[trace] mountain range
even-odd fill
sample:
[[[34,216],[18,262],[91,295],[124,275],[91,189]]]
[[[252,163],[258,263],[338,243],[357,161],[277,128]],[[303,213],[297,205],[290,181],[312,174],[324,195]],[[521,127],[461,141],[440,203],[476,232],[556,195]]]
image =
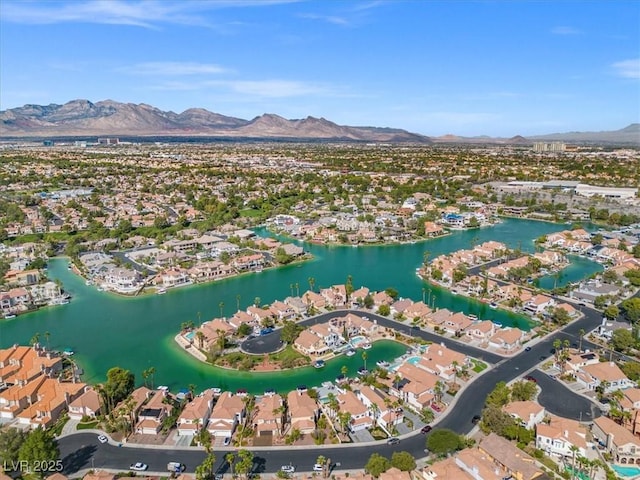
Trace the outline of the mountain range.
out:
[[[433,143],[502,144],[524,145],[539,141],[559,141],[579,143],[608,143],[640,145],[640,124],[635,123],[617,131],[593,132],[572,132],[524,137],[519,135],[509,138],[499,138],[483,136],[465,137],[450,135],[431,137],[393,128],[342,126],[323,118],[307,117],[303,119],[289,120],[274,114],[266,114],[247,120],[223,115],[200,108],[191,108],[179,114],[171,111],[164,111],[146,104],[122,103],[110,100],[93,103],[88,100],[77,99],[64,104],[31,105],[0,111],[0,138],[115,136],[137,137],[148,136],[189,137],[217,137],[234,138],[347,141],[399,143],[404,142],[428,144]]]

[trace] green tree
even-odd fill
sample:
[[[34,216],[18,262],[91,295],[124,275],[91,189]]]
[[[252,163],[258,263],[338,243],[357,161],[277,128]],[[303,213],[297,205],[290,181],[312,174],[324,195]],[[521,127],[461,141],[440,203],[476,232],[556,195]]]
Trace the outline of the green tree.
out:
[[[451,430],[445,429],[436,429],[427,437],[427,449],[439,456],[444,456],[450,453],[452,453],[464,447],[464,443],[460,436]]]
[[[623,364],[620,367],[624,374],[632,381],[637,382],[640,378],[640,363],[633,361],[628,361]]]
[[[500,407],[506,405],[509,401],[511,391],[504,381],[502,381],[497,383],[494,389],[487,397],[485,401],[486,405],[490,405]]]
[[[373,453],[369,458],[365,466],[365,472],[371,474],[374,478],[378,478],[380,474],[386,472],[392,466],[390,460],[384,457],[377,453]]]
[[[286,320],[283,325],[282,329],[280,331],[280,336],[282,341],[289,344],[293,343],[303,329],[304,328],[292,321]]]
[[[618,329],[613,331],[611,339],[611,344],[614,350],[621,352],[625,352],[629,349],[635,344],[635,340],[632,333],[628,330],[624,329]]]
[[[34,466],[43,464],[43,462],[54,461],[59,458],[59,448],[51,432],[39,427],[30,432],[20,447],[18,456],[20,461],[25,462],[29,465],[28,470],[32,472]]]
[[[254,457],[253,453],[245,449],[240,449],[237,453],[237,457],[236,470],[237,474],[244,476],[244,478],[248,479],[252,471],[253,467],[253,463]]]
[[[0,431],[0,461],[5,465],[10,465],[14,462],[17,462],[19,458],[19,451],[27,436],[27,432],[16,428],[10,427]]]
[[[537,392],[537,388],[535,383],[530,381],[518,381],[511,386],[511,401],[523,401],[532,400],[535,396]]]
[[[195,472],[196,480],[207,480],[213,477],[213,470],[215,465],[216,455],[209,451],[207,455],[201,464],[196,467]]]
[[[623,301],[621,305],[623,312],[628,320],[634,323],[640,320],[640,298],[634,297]]]
[[[391,315],[389,314],[391,313],[390,306],[385,304],[381,304],[378,308],[378,309],[377,313],[380,315],[385,316]]]
[[[608,320],[614,320],[618,317],[620,313],[620,308],[616,305],[610,305],[604,309],[603,314]]]
[[[416,467],[416,462],[414,457],[408,452],[404,451],[394,452],[391,458],[391,466],[397,468],[402,471],[413,471]]]
[[[133,373],[120,367],[113,367],[107,371],[107,382],[103,385],[103,390],[107,397],[105,402],[112,407],[127,397],[133,390],[135,386],[135,377]]]

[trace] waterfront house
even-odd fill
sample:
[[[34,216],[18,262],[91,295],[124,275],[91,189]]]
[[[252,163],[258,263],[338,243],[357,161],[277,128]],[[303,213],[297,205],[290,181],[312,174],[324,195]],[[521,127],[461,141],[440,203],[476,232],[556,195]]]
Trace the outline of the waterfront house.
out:
[[[18,383],[24,384],[42,375],[52,377],[57,375],[62,369],[62,359],[39,346],[33,347],[15,345],[9,348],[0,350],[0,385],[13,385]]]
[[[330,306],[334,308],[340,308],[345,306],[347,299],[346,290],[345,285],[334,285],[334,286],[320,290],[320,294],[326,301],[326,305]]]
[[[444,234],[445,232],[444,228],[440,225],[434,222],[430,221],[425,221],[424,223],[425,237],[434,237],[439,236]]]
[[[533,429],[536,425],[544,420],[546,413],[546,409],[535,401],[514,401],[502,407],[502,410],[513,417],[521,425],[528,429]]]
[[[393,298],[386,293],[385,291],[380,291],[382,292],[376,292],[376,293],[372,295],[373,303],[376,307],[380,307],[382,305],[391,305],[393,302]]]
[[[266,394],[258,398],[255,403],[255,409],[253,421],[254,428],[256,436],[272,436],[282,433],[284,413],[284,405],[282,397],[278,394],[273,394]]]
[[[427,322],[428,326],[433,328],[437,327],[440,328],[444,323],[452,314],[452,312],[445,308],[441,308],[443,309],[438,309],[434,311],[427,316]]]
[[[276,301],[271,304],[269,308],[271,311],[273,316],[280,320],[288,320],[294,318],[296,315],[296,311],[289,305],[281,301]]]
[[[216,318],[209,321],[205,322],[199,327],[198,327],[196,332],[199,331],[204,335],[203,343],[202,345],[198,344],[197,347],[207,350],[217,343],[221,342],[220,338],[233,334],[235,330],[234,327],[227,322],[218,318]],[[198,335],[192,337],[197,341]]]
[[[380,425],[389,435],[393,429],[393,426],[402,423],[404,419],[404,415],[402,409],[395,408],[388,406],[381,394],[377,391],[366,385],[361,385],[354,391],[357,397],[368,409],[368,414],[373,420],[374,425]]]
[[[133,293],[139,289],[141,276],[137,271],[118,267],[110,267],[104,274],[104,279],[103,286],[119,293]]]
[[[390,394],[398,397],[407,402],[419,411],[429,406],[434,398],[434,389],[439,377],[428,372],[409,363],[403,363],[398,369],[396,373],[399,378],[399,381],[394,380],[389,390]]]
[[[478,340],[482,342],[486,342],[495,334],[496,330],[496,325],[492,321],[488,320],[481,321],[475,322],[465,330],[466,335],[473,339]]]
[[[391,315],[397,315],[395,314],[403,315],[407,308],[411,307],[415,303],[410,299],[406,299],[402,298],[392,303],[390,311]],[[403,318],[412,318],[406,316]]]
[[[216,280],[227,277],[232,275],[236,271],[229,265],[227,265],[220,261],[210,261],[208,262],[201,262],[192,267],[188,271],[190,277],[198,281]]]
[[[335,396],[339,406],[338,411],[332,412],[331,418],[337,418],[337,414],[340,412],[349,412],[351,416],[351,421],[348,427],[349,431],[353,433],[369,428],[373,426],[373,419],[369,414],[369,409],[365,405],[356,395],[353,391],[348,390]]]
[[[428,346],[427,350],[420,358],[416,366],[432,374],[449,381],[453,380],[459,370],[470,365],[470,359],[465,355],[450,349],[443,344],[432,344]]]
[[[294,341],[293,345],[297,350],[306,355],[322,355],[329,352],[330,348],[325,344],[323,340],[314,333],[308,329],[302,331],[298,337]]]
[[[586,427],[582,426],[578,421],[551,415],[549,423],[540,423],[536,425],[536,448],[542,450],[549,455],[555,455],[562,458],[573,458],[573,452],[572,447],[577,448],[575,455],[586,457],[588,446],[586,439],[587,431]]]
[[[362,305],[365,298],[369,295],[370,291],[367,287],[361,287],[360,289],[354,290],[350,296],[350,300],[353,307],[357,307]]]
[[[315,430],[316,422],[318,415],[318,408],[316,402],[309,396],[307,391],[300,391],[296,389],[289,392],[287,396],[288,414],[291,430],[297,429],[302,434],[310,434]]]
[[[78,398],[71,402],[68,407],[69,417],[72,420],[80,420],[85,417],[95,418],[100,413],[101,405],[100,395],[92,388],[87,388],[85,392],[81,394]]]
[[[309,331],[321,339],[324,344],[330,349],[334,349],[339,346],[345,343],[345,340],[339,332],[332,328],[329,323],[319,323],[321,324],[316,324],[309,327],[308,330]]]
[[[170,416],[173,408],[170,403],[164,402],[169,394],[164,390],[156,390],[150,399],[139,411],[137,417],[137,422],[135,428],[135,433],[155,435],[160,432],[164,419]]]
[[[462,312],[458,312],[446,318],[444,322],[441,326],[448,333],[456,335],[459,335],[474,323]]]
[[[622,426],[605,416],[594,419],[591,430],[594,437],[598,442],[612,458],[614,463],[624,465],[640,465],[640,439]]]
[[[499,349],[507,352],[511,352],[519,348],[525,337],[525,333],[517,328],[501,328],[489,340],[489,346],[493,348]]]
[[[246,311],[250,316],[254,318],[255,325],[265,325],[265,323],[270,323],[275,320],[273,311],[269,307],[265,308],[254,306],[249,306]]]
[[[321,295],[308,289],[302,296],[302,299],[308,310],[312,307],[316,309],[321,309],[325,308],[326,304],[326,299]]]
[[[541,314],[556,304],[554,299],[545,295],[539,294],[536,295],[524,304],[524,310],[529,313],[533,315]]]
[[[207,423],[213,406],[214,398],[214,393],[212,389],[207,389],[187,404],[177,420],[177,428],[179,436],[192,435],[196,435],[199,430]]]
[[[261,268],[265,265],[265,256],[261,253],[256,253],[248,255],[240,256],[233,259],[231,263],[238,271],[242,271],[255,270]]]
[[[234,315],[227,319],[227,323],[236,330],[243,324],[247,324],[253,327],[257,325],[256,317],[244,311],[237,311]]]
[[[176,287],[184,285],[191,283],[190,277],[187,271],[180,268],[172,268],[161,273],[156,276],[156,283],[161,283],[163,287],[167,288]]]
[[[231,437],[237,425],[243,421],[245,413],[244,403],[241,397],[229,392],[223,392],[218,399],[212,411],[207,424],[207,429],[212,436],[217,437]]]
[[[84,392],[87,384],[81,383],[62,382],[58,380],[41,376],[22,386],[17,385],[11,388],[19,386],[18,397],[19,404],[22,408],[14,415],[19,424],[35,428],[39,426],[47,428],[54,424],[71,403]]]
[[[421,301],[412,304],[405,308],[403,314],[409,320],[422,322],[427,321],[428,316],[433,312],[426,304]]]
[[[605,394],[619,389],[623,390],[627,388],[636,387],[635,383],[628,379],[619,367],[613,362],[600,362],[582,366],[576,376],[577,382],[590,390],[595,390],[598,386],[603,385]]]

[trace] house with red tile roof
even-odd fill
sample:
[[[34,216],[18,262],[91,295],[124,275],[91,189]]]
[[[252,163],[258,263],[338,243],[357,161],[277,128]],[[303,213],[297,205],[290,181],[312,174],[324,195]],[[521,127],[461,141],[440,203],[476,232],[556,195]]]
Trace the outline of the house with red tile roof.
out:
[[[178,418],[177,423],[178,436],[183,436],[188,435],[192,436],[196,435],[201,428],[207,424],[213,406],[215,393],[211,389],[207,389],[187,404]]]
[[[526,337],[525,332],[517,328],[508,328],[500,328],[489,340],[489,345],[490,347],[503,350],[507,352],[511,352],[519,348]]]
[[[317,417],[318,419],[319,410],[315,401],[309,396],[307,391],[292,390],[287,396],[287,400],[289,420],[291,429],[297,429],[303,434],[310,434],[315,430]]]
[[[536,425],[544,420],[546,413],[545,408],[535,401],[514,401],[502,407],[502,410],[510,415],[518,421],[523,426],[528,429],[533,429],[535,425]]]
[[[607,417],[603,416],[594,419],[591,430],[594,437],[599,443],[605,447],[606,452],[612,456],[613,463],[621,465],[640,465],[640,439],[625,428]]]
[[[637,385],[627,378],[620,368],[613,362],[599,362],[596,364],[590,364],[582,367],[576,376],[577,382],[590,390],[595,390],[599,385],[604,384],[604,390],[606,393],[621,389],[631,388]]]
[[[99,394],[92,388],[87,388],[86,391],[68,405],[69,418],[73,420],[80,420],[85,417],[95,418],[97,414],[99,414],[101,407],[101,400]]]
[[[465,334],[470,337],[476,340],[483,342],[487,341],[495,334],[497,327],[492,321],[488,320],[475,322],[465,330]]]
[[[277,435],[281,434],[283,428],[284,410],[284,405],[282,397],[277,393],[264,395],[256,399],[253,421],[255,431],[258,436],[271,435]]]
[[[386,431],[390,436],[394,426],[402,423],[404,419],[404,415],[402,410],[388,406],[383,396],[372,388],[366,385],[361,385],[358,389],[354,391],[359,400],[368,408],[369,416],[374,419],[374,424],[378,425]]]
[[[243,421],[245,413],[245,406],[242,397],[229,392],[223,392],[218,399],[209,417],[207,428],[210,434],[216,437],[231,437],[237,425]]]
[[[587,431],[586,427],[582,426],[578,421],[551,415],[549,423],[538,423],[536,426],[536,447],[544,451],[549,455],[555,455],[562,458],[573,456],[572,446],[577,448],[576,454],[586,457],[587,449],[591,446],[586,442]]]
[[[165,390],[156,390],[148,402],[142,407],[138,413],[135,429],[136,433],[155,435],[160,432],[164,419],[171,415],[173,408],[171,404],[164,402],[168,394]]]
[[[473,321],[462,312],[458,312],[446,318],[444,322],[441,326],[446,332],[454,335],[461,334],[468,328],[473,324]]]

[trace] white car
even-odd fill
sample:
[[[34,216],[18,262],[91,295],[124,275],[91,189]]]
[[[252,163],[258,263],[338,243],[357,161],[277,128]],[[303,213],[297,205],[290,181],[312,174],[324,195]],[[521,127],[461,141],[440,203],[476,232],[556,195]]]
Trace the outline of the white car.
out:
[[[322,464],[317,464],[316,462],[313,467],[313,471],[317,472],[321,472],[325,469],[324,468]]]
[[[97,437],[100,443],[104,443],[103,444],[108,442],[108,438],[104,435],[100,435]]]
[[[129,469],[135,471],[145,471],[148,469],[148,465],[141,462],[137,462],[135,463],[130,465]]]
[[[293,465],[289,464],[290,465],[285,465],[281,466],[281,471],[288,474],[292,474],[295,473],[295,468]]]

